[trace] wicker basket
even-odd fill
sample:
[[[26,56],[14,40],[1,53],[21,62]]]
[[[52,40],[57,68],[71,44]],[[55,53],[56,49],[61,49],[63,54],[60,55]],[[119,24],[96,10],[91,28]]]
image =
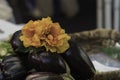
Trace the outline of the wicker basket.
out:
[[[93,54],[98,53],[100,52],[100,48],[106,47],[110,47],[114,46],[117,41],[119,44],[120,40],[120,32],[115,31],[115,30],[100,29],[96,29],[94,30],[86,31],[73,33],[71,34],[70,35],[72,39],[73,40],[79,43],[82,48],[83,46],[83,48],[88,54],[89,55]],[[120,70],[116,71],[104,72],[97,72],[95,76],[90,80],[120,80]]]

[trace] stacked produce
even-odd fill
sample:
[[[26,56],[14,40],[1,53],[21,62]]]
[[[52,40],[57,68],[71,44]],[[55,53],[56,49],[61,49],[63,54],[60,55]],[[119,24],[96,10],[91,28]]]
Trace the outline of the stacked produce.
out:
[[[10,42],[9,42],[12,48],[13,52],[12,54],[2,56],[2,59],[0,67],[1,68],[0,79],[1,80],[86,80],[91,78],[95,75],[95,71],[94,67],[89,58],[83,49],[75,42],[71,41],[70,37],[66,32],[65,34],[65,30],[60,27],[59,23],[53,23],[50,17],[46,17],[48,18],[42,18],[42,20],[32,21],[33,20],[30,21],[26,24],[24,26],[21,30],[17,31],[13,34],[11,39]]]

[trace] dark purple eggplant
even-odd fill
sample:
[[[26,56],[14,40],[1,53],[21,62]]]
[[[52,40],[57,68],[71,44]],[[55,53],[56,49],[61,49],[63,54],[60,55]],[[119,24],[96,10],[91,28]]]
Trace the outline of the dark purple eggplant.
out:
[[[15,32],[12,36],[10,42],[14,51],[20,46],[21,46],[21,42],[19,38],[21,34],[21,30],[19,30]]]
[[[57,74],[54,74],[50,72],[36,72],[38,73],[33,73],[27,76],[26,80],[65,80],[62,78],[63,77]]]
[[[0,80],[5,80],[5,77],[4,77],[2,72],[0,72]]]
[[[24,80],[28,74],[28,70],[22,63],[20,59],[16,56],[11,55],[9,56],[3,57],[3,59],[1,65],[1,70],[3,75],[5,79],[3,80]]]
[[[11,38],[10,43],[12,47],[14,52],[18,55],[21,56],[27,56],[28,51],[27,53],[26,51],[26,48],[24,47],[22,41],[19,40],[21,39],[19,39],[21,35],[21,30],[16,31],[14,34],[13,34]],[[24,57],[26,58],[28,57]]]
[[[33,65],[35,69],[40,72],[52,72],[58,74],[65,73],[66,71],[66,66],[63,59],[60,55],[54,53],[50,53],[45,51],[43,52],[30,54],[29,57],[29,61],[32,65],[32,67]]]
[[[70,41],[70,47],[66,52],[62,54],[62,56],[66,62],[67,62],[69,66],[71,71],[71,75],[77,80],[86,80],[92,78],[95,74],[95,69],[89,57],[85,51],[79,46],[78,45],[78,44],[72,41]]]

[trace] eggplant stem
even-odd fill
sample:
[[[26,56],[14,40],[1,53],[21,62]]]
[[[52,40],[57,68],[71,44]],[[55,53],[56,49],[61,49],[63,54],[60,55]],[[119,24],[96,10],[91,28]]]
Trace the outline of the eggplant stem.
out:
[[[70,72],[71,72],[69,67],[66,61],[64,59],[64,62],[66,66],[66,73],[61,75],[62,76],[64,80],[76,80],[71,76]],[[68,78],[70,79],[65,79]]]

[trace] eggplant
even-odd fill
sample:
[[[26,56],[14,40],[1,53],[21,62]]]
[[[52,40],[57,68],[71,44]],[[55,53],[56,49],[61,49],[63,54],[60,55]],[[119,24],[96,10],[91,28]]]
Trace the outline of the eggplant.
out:
[[[3,75],[2,70],[1,72],[2,66],[1,62],[2,63],[1,61],[0,63],[0,80],[6,80],[4,79],[5,77]]]
[[[14,51],[16,51],[17,48],[21,46],[22,43],[19,38],[21,34],[21,30],[19,30],[15,32],[12,36],[10,40],[11,45]]]
[[[14,53],[20,56],[26,56],[27,56],[28,52],[27,54],[26,49],[23,45],[22,41],[19,39],[21,35],[21,30],[19,30],[15,32],[12,36],[10,40],[10,43],[12,47],[14,52],[16,52]],[[26,58],[27,58],[28,57],[26,57]]]
[[[27,68],[23,65],[22,64],[21,60],[16,56],[14,55],[11,55],[3,57],[3,59],[1,65],[1,70],[3,75],[5,79],[3,80],[24,80],[28,74],[28,72]]]
[[[5,80],[5,77],[4,77],[2,72],[0,72],[0,80]]]
[[[91,78],[95,75],[95,71],[96,71],[93,65],[93,64],[90,59],[86,52],[79,46],[78,45],[78,44],[72,41],[68,42],[70,43],[70,47],[65,53],[61,54],[61,55],[67,63],[70,68],[71,72],[71,75],[77,80],[87,80]]]
[[[59,55],[55,53],[52,53],[44,51],[42,52],[30,54],[28,58],[29,62],[31,65],[32,66],[37,70],[35,71],[42,72],[52,72],[58,74],[65,73],[66,71],[66,66],[64,62],[64,59]]]
[[[65,80],[62,78],[63,77],[57,74],[54,74],[50,72],[36,72],[38,73],[33,73],[27,76],[26,80]]]

